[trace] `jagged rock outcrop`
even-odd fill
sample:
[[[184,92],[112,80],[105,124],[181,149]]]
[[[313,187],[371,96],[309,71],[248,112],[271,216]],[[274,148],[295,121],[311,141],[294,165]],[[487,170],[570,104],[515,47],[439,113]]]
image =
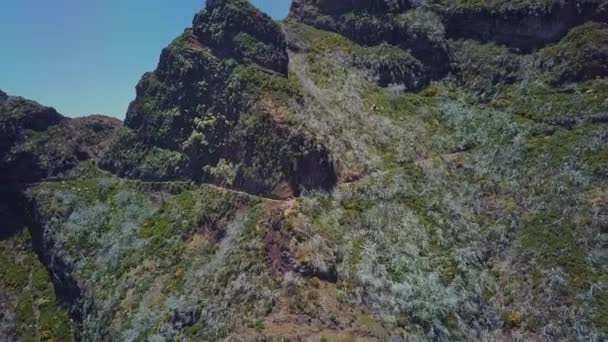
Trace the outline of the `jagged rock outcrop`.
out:
[[[193,23],[193,32],[197,40],[203,45],[213,49],[213,54],[221,58],[236,58],[240,60],[249,61],[258,65],[283,74],[287,74],[288,60],[285,38],[275,22],[266,14],[240,1],[215,0],[207,2],[207,8],[195,16]]]
[[[448,37],[457,39],[470,38],[486,42],[492,42],[525,52],[529,52],[558,41],[567,34],[570,29],[591,20],[608,21],[606,14],[607,2],[603,0],[577,0],[559,1],[555,0],[540,2],[493,0],[478,6],[466,6],[459,2],[448,2],[440,1],[446,5],[441,10],[444,20]]]
[[[65,178],[81,163],[88,160],[97,160],[110,136],[121,124],[119,120],[98,115],[73,119],[64,117],[54,109],[20,97],[12,97],[0,91],[0,221],[5,223],[0,237],[7,236],[26,225],[25,203],[22,199],[22,191],[28,184],[54,178]]]
[[[99,115],[74,119],[67,118],[58,113],[55,109],[43,106],[36,102],[19,97],[9,97],[4,94],[0,100],[0,184],[10,184],[39,181],[48,177],[56,177],[68,171],[84,160],[94,159],[99,155],[104,143],[120,124],[119,120]]]
[[[9,96],[4,92],[0,90],[0,110],[2,122],[21,126],[22,128],[41,131],[52,125],[56,124],[64,118],[53,108],[44,106],[34,101],[19,97]]]
[[[491,43],[507,47],[517,53],[531,53],[561,40],[572,29],[589,21],[607,22],[608,18],[608,2],[601,0],[550,1],[542,2],[493,0],[479,3],[440,0],[426,1],[354,1],[340,2],[317,0],[295,0],[292,4],[289,17],[294,20],[322,29],[339,33],[356,42],[368,46],[391,45],[402,49],[410,58],[401,58],[400,62],[387,64],[373,70],[382,86],[393,83],[402,84],[409,90],[421,89],[431,81],[442,78],[450,72],[457,75],[466,65],[461,65],[462,57],[469,52],[454,50],[465,46],[460,44],[448,44],[448,40],[473,40],[483,44]],[[602,52],[587,49],[578,56],[592,63],[602,64]],[[599,65],[581,73],[586,78],[603,74]],[[546,57],[543,64],[556,67],[560,62]],[[360,67],[370,69],[370,63],[361,63]],[[595,40],[593,44],[603,44]],[[381,55],[375,60],[383,60]]]
[[[320,1],[310,1],[310,3],[314,3],[322,12],[332,15],[337,15],[346,13],[352,11],[360,11],[379,12],[383,13],[390,12],[399,12],[411,8],[410,0],[360,0],[338,1]],[[304,2],[294,1],[295,6],[306,6]]]
[[[11,154],[11,150],[16,146],[25,142],[25,130],[40,131],[45,130],[50,126],[58,124],[64,118],[53,109],[42,106],[36,102],[30,101],[17,97],[9,97],[4,93],[0,93],[0,171],[0,183],[8,183],[16,177],[13,171],[16,168],[26,169],[31,168],[30,162],[33,157],[25,155],[17,156]],[[17,172],[18,177],[23,177],[22,172]],[[26,167],[18,167],[21,163]]]
[[[478,2],[435,0],[423,1],[395,1],[389,0],[345,1],[341,2],[318,0],[294,0],[290,15],[312,25],[345,33],[356,41],[373,42],[380,38],[388,41],[397,34],[390,30],[397,28],[389,15],[402,14],[417,8],[425,8],[440,15],[447,37],[456,39],[471,38],[483,41],[489,41],[526,51],[537,49],[559,40],[572,28],[590,20],[607,21],[608,2],[604,0],[581,0],[517,1],[493,0]],[[375,32],[355,31],[369,25],[369,21],[376,15],[383,15],[386,20],[375,23],[374,27],[381,29]]]
[[[279,25],[246,1],[238,0],[209,1],[207,7],[194,18],[193,26],[163,51],[156,72],[145,74],[137,88],[137,98],[130,106],[125,122],[130,131],[125,131],[101,165],[123,176],[146,179],[172,179],[185,178],[205,182],[211,182],[256,194],[297,193],[303,188],[330,188],[335,181],[332,161],[326,149],[309,134],[291,127],[288,122],[290,101],[297,100],[298,90],[286,75],[288,63],[285,38]]]
[[[407,89],[416,90],[426,85],[433,79],[437,79],[445,76],[449,69],[449,57],[447,44],[445,40],[444,26],[439,16],[434,12],[426,8],[415,8],[407,1],[363,1],[341,2],[305,0],[294,0],[292,4],[289,16],[293,20],[322,29],[339,33],[360,44],[368,46],[375,46],[386,43],[399,48],[403,50],[402,55],[408,55],[408,58],[402,58],[400,62],[385,66],[382,70],[378,70],[380,83],[384,85],[391,83],[403,83]],[[406,73],[400,71],[404,69],[411,71]]]

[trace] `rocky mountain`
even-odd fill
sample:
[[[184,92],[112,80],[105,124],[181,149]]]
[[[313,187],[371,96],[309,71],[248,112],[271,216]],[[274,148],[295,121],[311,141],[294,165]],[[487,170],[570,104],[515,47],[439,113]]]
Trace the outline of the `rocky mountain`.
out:
[[[327,150],[310,132],[297,128],[290,120],[289,101],[298,101],[298,85],[287,77],[288,61],[285,38],[278,23],[249,5],[238,2],[215,1],[208,4],[207,8],[194,18],[193,26],[163,51],[156,72],[145,75],[137,87],[137,98],[130,106],[125,122],[128,129],[116,144],[114,151],[101,165],[123,176],[152,180],[187,179],[212,183],[256,194],[288,198],[304,189],[331,189],[335,183],[333,165]],[[136,143],[142,143],[135,149],[131,148]]]
[[[157,69],[142,77],[124,123],[100,115],[69,120],[50,108],[0,92],[0,222],[5,222],[0,241],[0,338],[9,341],[58,341],[343,340],[383,341],[538,340],[608,340],[608,4],[603,0],[498,0],[476,1],[414,0],[294,0],[288,18],[277,23],[244,0],[209,0],[188,29],[162,51]]]

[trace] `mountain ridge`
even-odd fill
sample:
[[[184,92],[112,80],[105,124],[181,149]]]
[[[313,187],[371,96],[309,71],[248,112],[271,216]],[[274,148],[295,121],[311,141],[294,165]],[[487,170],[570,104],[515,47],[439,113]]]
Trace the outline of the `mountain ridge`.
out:
[[[53,109],[0,93],[0,158],[1,180],[0,212],[12,225],[0,242],[0,260],[9,267],[0,272],[0,336],[8,340],[47,337],[59,340],[181,340],[256,339],[465,340],[603,340],[606,336],[608,285],[605,243],[608,236],[608,173],[606,121],[608,110],[608,30],[605,1],[505,1],[473,2],[360,0],[348,2],[295,0],[288,19],[276,23],[244,0],[216,0],[196,15],[192,27],[163,50],[157,69],[143,76],[124,124],[102,116],[66,120]]]

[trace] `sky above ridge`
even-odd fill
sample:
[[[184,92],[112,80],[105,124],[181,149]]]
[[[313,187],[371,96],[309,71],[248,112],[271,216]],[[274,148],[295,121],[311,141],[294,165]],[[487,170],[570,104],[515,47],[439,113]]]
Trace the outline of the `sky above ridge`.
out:
[[[61,113],[68,116],[81,116],[91,114],[105,114],[123,119],[128,105],[135,97],[135,86],[143,73],[155,69],[161,50],[191,24],[194,14],[204,6],[204,0],[3,0],[0,15],[0,30],[3,34],[0,51],[0,89],[11,95],[22,96],[56,108]],[[290,0],[252,0],[254,4],[278,20],[287,16]]]

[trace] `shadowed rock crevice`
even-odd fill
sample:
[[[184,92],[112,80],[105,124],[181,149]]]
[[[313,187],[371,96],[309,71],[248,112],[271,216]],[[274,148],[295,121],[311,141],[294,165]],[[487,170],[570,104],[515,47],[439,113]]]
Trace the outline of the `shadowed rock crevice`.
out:
[[[23,198],[22,202],[27,214],[24,221],[29,229],[30,234],[32,238],[32,244],[34,252],[38,255],[39,259],[49,272],[51,281],[53,284],[56,296],[59,303],[67,308],[71,318],[77,326],[81,324],[86,315],[85,309],[82,304],[82,292],[77,282],[73,277],[74,265],[67,264],[63,255],[61,255],[61,250],[57,249],[58,243],[46,231],[46,227],[48,223],[45,219],[39,212],[36,204],[27,198]],[[80,332],[76,328],[76,337],[80,336]]]
[[[15,186],[7,185],[0,185],[0,222],[2,222],[2,228],[0,231],[0,240],[9,239],[25,227],[25,216],[22,205],[21,197],[19,189],[15,189]]]

